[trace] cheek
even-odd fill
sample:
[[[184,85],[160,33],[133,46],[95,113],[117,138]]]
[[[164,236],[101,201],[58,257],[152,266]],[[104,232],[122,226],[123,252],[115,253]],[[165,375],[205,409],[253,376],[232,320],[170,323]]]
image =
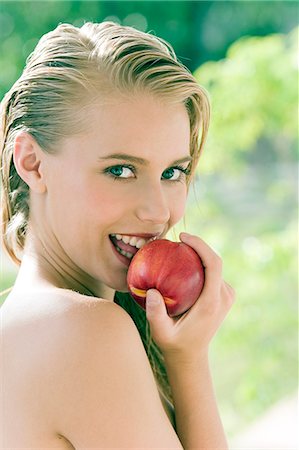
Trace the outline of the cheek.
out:
[[[88,200],[86,203],[86,212],[89,216],[98,217],[104,222],[113,220],[114,218],[116,219],[126,211],[129,207],[132,202],[130,202],[129,196],[120,195],[120,192],[113,192],[113,190],[106,187],[100,190],[90,190],[87,195]]]
[[[187,190],[181,190],[183,189],[179,190],[175,193],[176,194],[171,196],[170,203],[171,219],[172,225],[180,221],[182,218],[184,216],[187,202]]]
[[[139,196],[137,192],[144,192],[145,187],[139,187],[136,192],[136,186],[133,190],[125,189],[127,190],[114,189],[114,186],[106,187],[104,189],[90,190],[86,197],[89,199],[86,206],[89,210],[85,212],[89,217],[100,218],[102,222],[109,222],[118,220],[127,214],[132,214],[144,201],[144,195]],[[167,202],[170,213],[170,220],[172,223],[176,223],[184,216],[187,200],[187,189],[185,189],[181,187],[164,193],[167,197]]]
[[[99,221],[104,224],[118,220],[126,214],[130,213],[139,203],[143,198],[141,200],[136,193],[136,188],[132,190],[126,189],[121,190],[118,186],[102,183],[96,183],[89,179],[82,182],[77,178],[67,186],[72,188],[65,190],[64,206],[62,204],[62,214],[65,214],[65,208],[71,212],[72,218],[75,222],[81,222],[83,218],[85,228],[87,219],[94,218],[89,223],[93,222],[95,226],[99,226]],[[181,185],[177,188],[173,187],[165,192],[166,196],[171,218],[170,220],[172,224],[176,223],[184,216],[187,200],[187,189]],[[137,190],[143,192],[144,187]]]

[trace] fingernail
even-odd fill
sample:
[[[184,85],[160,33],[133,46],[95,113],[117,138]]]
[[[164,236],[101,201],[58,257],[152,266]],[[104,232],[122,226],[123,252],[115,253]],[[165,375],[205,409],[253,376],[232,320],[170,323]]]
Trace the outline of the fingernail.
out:
[[[149,307],[153,306],[154,307],[160,303],[160,299],[158,295],[153,291],[149,290],[147,293],[147,297],[146,298],[147,302],[147,306]]]
[[[184,239],[185,238],[189,239],[187,238],[191,237],[191,234],[190,234],[186,232],[181,232],[180,235],[180,237]]]

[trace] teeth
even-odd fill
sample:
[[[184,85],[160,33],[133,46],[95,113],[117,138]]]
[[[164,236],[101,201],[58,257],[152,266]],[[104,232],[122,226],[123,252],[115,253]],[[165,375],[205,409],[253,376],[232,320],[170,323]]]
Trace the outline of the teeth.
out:
[[[129,252],[126,252],[119,248],[120,247],[115,247],[118,252],[124,256],[130,259],[133,257],[133,254]]]
[[[115,236],[117,240],[122,240],[123,242],[132,246],[134,246],[139,249],[147,242],[150,240],[155,239],[155,238],[148,239],[148,240],[134,236],[132,237],[125,235],[116,234],[112,234],[112,236]]]
[[[130,237],[128,236],[124,236],[126,235],[122,236],[122,241],[127,244],[129,243],[130,239]]]
[[[144,244],[145,246],[146,241],[144,239],[140,238],[136,243],[136,248],[140,249]]]
[[[135,246],[138,240],[138,238],[136,237],[131,237],[129,243],[131,246]]]

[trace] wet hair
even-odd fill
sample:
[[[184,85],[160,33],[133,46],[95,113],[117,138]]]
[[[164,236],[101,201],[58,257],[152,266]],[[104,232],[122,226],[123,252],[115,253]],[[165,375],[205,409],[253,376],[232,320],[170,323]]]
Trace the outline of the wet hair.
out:
[[[86,124],[82,113],[83,109],[94,102],[103,104],[120,95],[137,95],[143,93],[148,93],[170,104],[183,104],[188,112],[190,127],[190,154],[192,158],[190,165],[190,174],[187,179],[188,187],[193,175],[207,137],[210,115],[210,106],[207,92],[198,83],[190,71],[178,59],[171,45],[161,38],[130,27],[108,21],[100,23],[86,23],[79,28],[69,24],[61,24],[55,29],[42,37],[34,50],[27,59],[23,73],[6,94],[1,103],[1,125],[0,140],[1,162],[1,204],[2,208],[1,235],[4,247],[13,261],[20,265],[24,248],[29,218],[29,187],[17,173],[13,159],[13,152],[16,135],[21,131],[29,132],[44,152],[53,153],[58,152],[59,141],[69,135],[83,131]],[[145,312],[134,302],[125,300],[129,294],[116,293],[115,302],[121,305],[131,315],[137,326],[155,374],[166,396],[171,400],[171,395],[161,352],[150,338]]]

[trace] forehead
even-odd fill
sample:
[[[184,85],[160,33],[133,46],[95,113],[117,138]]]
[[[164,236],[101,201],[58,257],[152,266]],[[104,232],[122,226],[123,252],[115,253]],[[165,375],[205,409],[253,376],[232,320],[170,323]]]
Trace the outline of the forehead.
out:
[[[120,144],[122,148],[129,147],[131,151],[139,151],[161,146],[171,148],[173,152],[188,154],[190,141],[190,123],[188,113],[185,106],[181,103],[175,104],[170,104],[162,101],[149,95],[143,95],[138,97],[126,98],[115,98],[106,103],[96,103],[87,110],[85,110],[85,117],[87,126],[84,133],[88,138],[106,146],[112,147],[116,150],[120,150]]]

